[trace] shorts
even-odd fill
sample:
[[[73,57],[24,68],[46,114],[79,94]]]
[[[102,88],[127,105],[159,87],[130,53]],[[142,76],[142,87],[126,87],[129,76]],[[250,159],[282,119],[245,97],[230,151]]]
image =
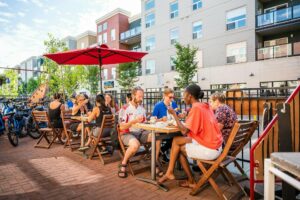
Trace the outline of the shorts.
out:
[[[70,125],[70,130],[73,132],[77,132],[77,129],[80,123],[75,122]]]
[[[204,146],[198,143],[196,140],[192,139],[192,143],[187,143],[185,146],[187,154],[188,157],[196,159],[210,160],[214,160],[217,158],[218,158],[222,151],[222,147],[221,147],[218,149],[211,149]]]
[[[124,145],[127,146],[129,145],[129,141],[132,139],[137,139],[140,143],[144,144],[148,142],[148,136],[150,133],[151,132],[147,132],[143,131],[145,132],[139,132],[125,133],[121,135],[121,140],[122,140]]]
[[[113,129],[109,128],[104,128],[103,132],[102,133],[101,138],[110,137],[111,135],[111,130]],[[100,127],[96,127],[92,129],[92,132],[93,136],[97,137],[101,128]]]

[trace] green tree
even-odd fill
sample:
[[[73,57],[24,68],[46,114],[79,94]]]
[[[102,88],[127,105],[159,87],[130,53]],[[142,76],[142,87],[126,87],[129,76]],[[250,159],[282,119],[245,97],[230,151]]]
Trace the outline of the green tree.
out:
[[[27,83],[25,82],[19,77],[18,80],[18,84],[19,82],[18,87],[18,91],[19,95],[27,95]]]
[[[0,85],[1,87],[4,83],[5,85],[6,77],[4,74],[0,74]]]
[[[57,64],[53,61],[47,58],[45,58],[43,63],[44,69],[47,73],[49,75],[45,75],[45,74],[41,76],[41,82],[48,81],[49,86],[50,90],[49,95],[50,95],[56,92],[59,92],[63,90],[63,77],[62,70],[60,70]],[[48,40],[44,40],[44,45],[46,48],[46,52],[49,53],[54,53],[68,50],[65,44],[65,43],[57,38],[55,38],[52,34],[48,34]]]
[[[139,63],[135,62],[131,62],[133,63],[128,63],[120,64],[117,70],[118,78],[118,82],[122,89],[128,90],[129,89],[133,88],[138,80],[137,75],[138,77],[138,71]]]
[[[6,70],[4,71],[4,75],[9,81],[9,83],[6,83],[6,82],[1,86],[0,95],[1,95],[18,96],[18,76],[17,71],[13,70]]]
[[[198,49],[193,47],[188,46],[190,45],[184,46],[178,43],[175,45],[176,49],[176,59],[173,59],[176,71],[179,73],[179,78],[175,78],[176,83],[179,88],[184,88],[188,86],[190,84],[195,82],[191,81],[197,72],[198,67],[197,66],[198,63],[195,59],[196,54]]]
[[[87,81],[91,94],[96,94],[98,90],[99,86],[98,87],[99,79],[99,67],[97,66],[88,66],[86,67],[87,71]]]
[[[35,91],[38,87],[39,85],[38,80],[36,80],[36,79],[32,77],[32,78],[29,79],[27,83],[27,93],[30,94]]]

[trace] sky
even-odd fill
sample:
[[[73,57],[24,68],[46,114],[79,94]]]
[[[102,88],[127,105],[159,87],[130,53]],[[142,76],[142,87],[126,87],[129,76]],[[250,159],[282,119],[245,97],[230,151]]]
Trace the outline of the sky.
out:
[[[49,33],[53,34],[56,38],[63,38],[70,35],[72,36],[76,36],[88,30],[96,32],[96,20],[107,13],[119,7],[128,11],[133,15],[139,13],[141,9],[141,0],[0,0],[0,67],[13,67],[19,64],[24,60],[32,56],[42,55],[46,50],[42,42],[48,38],[47,34]]]

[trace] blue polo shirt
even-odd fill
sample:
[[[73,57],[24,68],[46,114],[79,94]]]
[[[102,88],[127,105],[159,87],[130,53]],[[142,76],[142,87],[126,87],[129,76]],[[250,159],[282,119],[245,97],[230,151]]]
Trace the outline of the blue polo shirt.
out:
[[[152,115],[152,116],[156,116],[158,120],[159,119],[160,119],[166,116],[167,116],[167,106],[163,103],[165,102],[161,101],[159,102],[155,105]],[[173,109],[176,109],[178,107],[175,101],[172,101],[171,105]],[[177,113],[178,115],[178,112]]]

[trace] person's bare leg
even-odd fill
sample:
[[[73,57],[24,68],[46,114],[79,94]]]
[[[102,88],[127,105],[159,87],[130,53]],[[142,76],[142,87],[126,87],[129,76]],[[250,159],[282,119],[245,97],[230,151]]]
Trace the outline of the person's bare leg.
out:
[[[185,172],[188,178],[187,182],[181,184],[181,186],[188,187],[193,187],[195,183],[195,181],[192,174],[187,158],[186,149],[185,151],[185,146],[181,146],[181,151],[179,155],[179,160],[183,169]]]
[[[129,146],[126,151],[123,159],[121,163],[123,164],[121,165],[126,165],[129,159],[139,150],[140,144],[138,140],[136,139],[131,139],[129,142],[128,146]],[[125,172],[125,167],[122,167],[121,170],[123,172]]]
[[[172,146],[170,154],[170,159],[169,163],[168,168],[165,175],[157,182],[161,183],[164,182],[167,180],[173,180],[175,179],[174,172],[175,164],[179,154],[181,146],[185,145],[188,141],[188,138],[181,136],[173,138]]]

